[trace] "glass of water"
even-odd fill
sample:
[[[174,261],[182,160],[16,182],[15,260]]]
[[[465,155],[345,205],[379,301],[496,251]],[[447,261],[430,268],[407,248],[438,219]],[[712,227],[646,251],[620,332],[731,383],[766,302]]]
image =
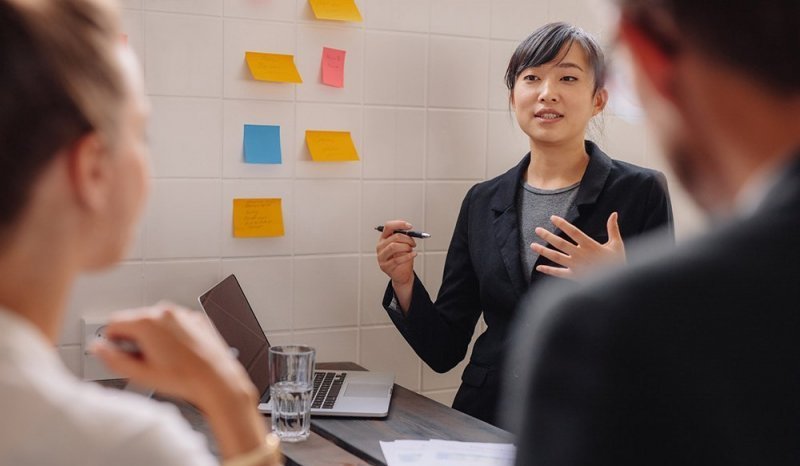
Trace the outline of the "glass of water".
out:
[[[310,433],[310,410],[312,398],[313,378],[315,359],[315,350],[309,346],[287,345],[269,347],[270,391],[272,406],[271,418],[273,431],[283,442],[297,442],[307,439]]]

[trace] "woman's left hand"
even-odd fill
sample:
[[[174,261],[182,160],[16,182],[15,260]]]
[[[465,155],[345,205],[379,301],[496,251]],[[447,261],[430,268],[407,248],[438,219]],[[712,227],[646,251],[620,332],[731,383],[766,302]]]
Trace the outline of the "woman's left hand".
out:
[[[598,263],[625,263],[625,249],[618,225],[618,215],[615,211],[609,217],[607,222],[608,242],[601,244],[584,233],[578,228],[559,216],[552,216],[551,220],[555,226],[561,230],[576,243],[574,244],[540,227],[536,228],[535,233],[558,250],[551,249],[536,243],[531,244],[531,250],[563,267],[539,265],[535,269],[542,273],[562,278],[575,279]]]

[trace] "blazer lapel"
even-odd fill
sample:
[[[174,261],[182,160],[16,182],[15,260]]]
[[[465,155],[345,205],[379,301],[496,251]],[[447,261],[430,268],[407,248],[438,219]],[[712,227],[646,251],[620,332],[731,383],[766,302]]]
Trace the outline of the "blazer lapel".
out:
[[[612,159],[601,150],[592,141],[585,141],[586,150],[590,157],[588,164],[580,185],[575,201],[569,208],[565,216],[566,220],[574,225],[580,215],[580,211],[583,206],[595,204],[602,191],[612,167]],[[566,237],[560,230],[555,231],[559,236]]]
[[[530,153],[528,153],[517,166],[504,174],[498,188],[491,201],[491,209],[494,215],[493,228],[496,244],[500,251],[501,256],[512,284],[518,296],[522,296],[526,290],[528,285],[527,278],[522,269],[519,244],[519,226],[516,202],[516,196],[522,176],[530,161]]]

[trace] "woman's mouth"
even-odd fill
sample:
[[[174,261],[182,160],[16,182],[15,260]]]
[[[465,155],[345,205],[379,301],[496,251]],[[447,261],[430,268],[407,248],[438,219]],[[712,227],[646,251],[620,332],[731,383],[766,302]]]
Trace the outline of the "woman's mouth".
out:
[[[558,120],[564,117],[564,115],[549,109],[541,110],[536,112],[534,116],[538,119],[549,121],[553,121]]]

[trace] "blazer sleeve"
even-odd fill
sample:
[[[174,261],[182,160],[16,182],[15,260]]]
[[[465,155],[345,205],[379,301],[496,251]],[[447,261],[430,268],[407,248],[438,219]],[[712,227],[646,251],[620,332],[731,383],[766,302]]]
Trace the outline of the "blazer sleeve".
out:
[[[641,233],[647,232],[653,230],[663,229],[670,239],[674,241],[674,223],[672,207],[667,185],[666,177],[660,172],[656,172],[651,181],[647,196],[646,210],[642,225]]]
[[[391,307],[395,295],[390,281],[387,287],[383,301],[383,305],[395,325],[420,358],[437,372],[446,372],[464,359],[476,325],[481,313],[479,286],[469,250],[469,215],[471,188],[463,201],[446,258],[443,278],[438,297],[434,303],[425,287],[415,273],[411,303],[406,316]]]

